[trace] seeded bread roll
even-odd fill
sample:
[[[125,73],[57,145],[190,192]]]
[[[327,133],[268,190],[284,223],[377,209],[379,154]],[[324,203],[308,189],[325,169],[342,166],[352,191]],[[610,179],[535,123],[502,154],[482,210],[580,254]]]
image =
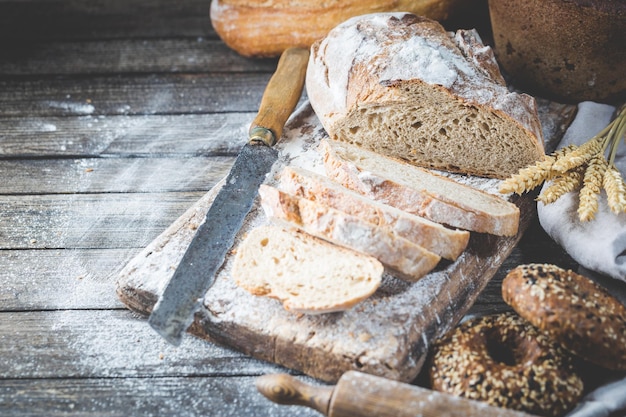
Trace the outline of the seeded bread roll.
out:
[[[511,305],[516,312],[557,341],[565,348],[575,354],[595,364],[609,369],[626,370],[626,307],[603,288],[588,278],[569,270],[565,270],[553,265],[545,264],[531,264],[520,266],[510,271],[503,281],[502,290],[504,301]]]
[[[282,301],[285,309],[299,313],[315,314],[333,312],[346,310],[373,294],[379,286],[384,268],[376,259],[353,251],[336,246],[307,234],[293,230],[287,230],[274,226],[262,226],[251,230],[236,250],[232,274],[237,285],[256,295],[272,297]]]
[[[421,168],[351,145],[330,140],[321,140],[320,149],[328,176],[347,187],[369,197],[402,210],[427,218],[435,222],[472,231],[510,237],[518,232],[520,212],[517,206],[497,196],[481,191]]]
[[[534,415],[556,417],[561,416],[579,402],[583,393],[583,381],[576,373],[570,357],[566,351],[517,314],[510,312],[475,318],[463,323],[448,333],[433,346],[433,356],[430,372],[431,385],[434,389],[474,400],[486,402],[490,405],[523,411]]]
[[[462,230],[446,228],[440,224],[375,201],[347,188],[328,178],[300,168],[287,167],[281,172],[279,188],[288,193],[324,204],[338,210],[358,217],[377,225],[389,227],[397,234],[449,260],[455,260],[467,246],[469,239],[469,232]]]
[[[313,42],[323,37],[334,27],[350,17],[371,13],[393,11],[406,11],[438,20],[445,20],[461,6],[467,7],[468,0],[281,0],[212,0],[210,10],[211,22],[216,32],[228,46],[244,56],[265,57],[277,56],[285,49],[291,46],[310,47]]]
[[[439,256],[408,240],[396,235],[388,228],[377,226],[358,217],[347,214],[311,200],[297,197],[283,192],[273,187],[262,184],[259,190],[262,206],[268,218],[278,223],[297,228],[318,237],[329,241],[335,244],[373,256],[388,268],[394,271],[398,278],[411,282],[416,281],[432,270],[440,260]]]
[[[543,157],[544,153],[541,127],[534,99],[528,95],[509,92],[490,48],[483,45],[476,31],[459,31],[455,34],[448,33],[438,22],[406,13],[380,13],[353,18],[335,28],[324,39],[312,45],[306,80],[307,93],[315,113],[332,139],[349,143],[421,166],[454,172],[504,179]]]

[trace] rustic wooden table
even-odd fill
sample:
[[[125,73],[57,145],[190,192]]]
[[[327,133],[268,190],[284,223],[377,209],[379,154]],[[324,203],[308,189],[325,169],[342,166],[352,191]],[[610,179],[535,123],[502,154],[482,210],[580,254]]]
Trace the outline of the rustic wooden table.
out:
[[[221,179],[227,172],[241,145],[276,61],[243,59],[220,42],[209,24],[209,0],[110,0],[104,3],[85,0],[0,0],[0,174],[0,278],[0,416],[158,416],[316,416],[312,410],[274,405],[257,393],[253,382],[258,375],[286,370],[189,336],[179,348],[170,346],[150,329],[144,318],[131,313],[115,296],[115,279],[125,264]],[[568,267],[577,266],[550,241],[535,222],[474,307],[474,312],[503,308],[498,283],[509,269],[522,262],[545,261]]]

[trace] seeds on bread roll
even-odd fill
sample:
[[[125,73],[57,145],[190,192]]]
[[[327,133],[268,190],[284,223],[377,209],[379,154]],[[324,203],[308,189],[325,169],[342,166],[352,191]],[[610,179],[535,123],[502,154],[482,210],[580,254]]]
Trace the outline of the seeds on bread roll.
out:
[[[511,305],[516,312],[571,352],[595,364],[609,369],[626,370],[626,306],[589,278],[571,271],[548,264],[529,264],[519,266],[509,272],[502,283],[502,293],[504,301]]]
[[[306,81],[307,93],[312,107],[332,139],[346,142],[418,165],[442,170],[496,178],[505,178],[544,156],[542,133],[534,99],[528,95],[509,92],[490,48],[483,45],[476,31],[459,31],[455,34],[448,33],[438,22],[406,13],[380,13],[353,18],[335,28],[323,39],[312,46]]]
[[[354,251],[336,246],[307,234],[274,226],[261,226],[250,231],[236,250],[232,275],[237,285],[256,295],[268,296],[282,301],[285,309],[299,313],[318,314],[346,310],[373,294],[380,285],[384,268],[376,259]]]

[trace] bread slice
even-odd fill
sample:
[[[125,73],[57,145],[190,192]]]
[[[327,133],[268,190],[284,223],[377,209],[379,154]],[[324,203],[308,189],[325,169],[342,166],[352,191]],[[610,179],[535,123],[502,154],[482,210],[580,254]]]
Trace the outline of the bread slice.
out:
[[[363,149],[357,146],[325,139],[320,142],[319,150],[323,155],[325,169],[329,177],[345,186],[369,197],[402,210],[427,218],[435,222],[472,231],[510,237],[518,232],[520,212],[517,206],[499,197],[460,183],[422,168]]]
[[[256,295],[267,296],[281,300],[286,310],[299,313],[316,314],[346,310],[373,294],[380,285],[384,268],[381,263],[374,258],[348,249],[342,248],[293,229],[289,230],[269,225],[258,227],[249,232],[236,250],[232,274],[237,285]]]
[[[397,235],[405,238],[446,259],[455,260],[467,246],[469,239],[469,232],[457,229],[453,230],[419,216],[414,215],[368,198],[333,181],[326,177],[301,168],[287,166],[281,171],[279,188],[288,193],[324,204],[377,225],[390,227]]]
[[[374,257],[388,268],[394,271],[399,278],[412,282],[416,281],[432,270],[437,264],[441,258],[437,255],[410,241],[398,236],[387,228],[370,223],[358,217],[339,211],[320,203],[288,194],[268,185],[262,184],[259,190],[261,198],[261,204],[267,216],[276,222],[298,228],[310,234],[338,245],[358,251]]]
[[[380,13],[355,17],[334,28],[326,37],[312,46],[306,81],[307,94],[313,109],[332,139],[351,143],[392,157],[401,158],[415,165],[453,172],[496,178],[506,178],[543,157],[544,153],[541,127],[534,98],[508,91],[491,49],[484,45],[475,31],[447,32],[438,22],[406,13]]]

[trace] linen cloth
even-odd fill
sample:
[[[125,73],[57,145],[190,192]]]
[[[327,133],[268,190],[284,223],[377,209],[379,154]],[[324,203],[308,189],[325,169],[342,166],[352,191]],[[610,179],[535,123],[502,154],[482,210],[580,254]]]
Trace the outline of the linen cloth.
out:
[[[606,194],[604,190],[600,194],[598,212],[594,220],[587,222],[580,222],[577,213],[579,199],[577,190],[566,194],[552,204],[537,203],[539,222],[548,235],[553,239],[575,260],[585,268],[626,282],[626,212],[618,215],[611,212],[607,205]],[[583,102],[578,105],[577,115],[564,136],[557,149],[573,144],[580,145],[590,139],[610,123],[615,113],[615,107],[592,102]],[[626,179],[626,146],[622,138],[616,158],[616,166]],[[545,183],[542,188],[548,187],[549,183]]]

